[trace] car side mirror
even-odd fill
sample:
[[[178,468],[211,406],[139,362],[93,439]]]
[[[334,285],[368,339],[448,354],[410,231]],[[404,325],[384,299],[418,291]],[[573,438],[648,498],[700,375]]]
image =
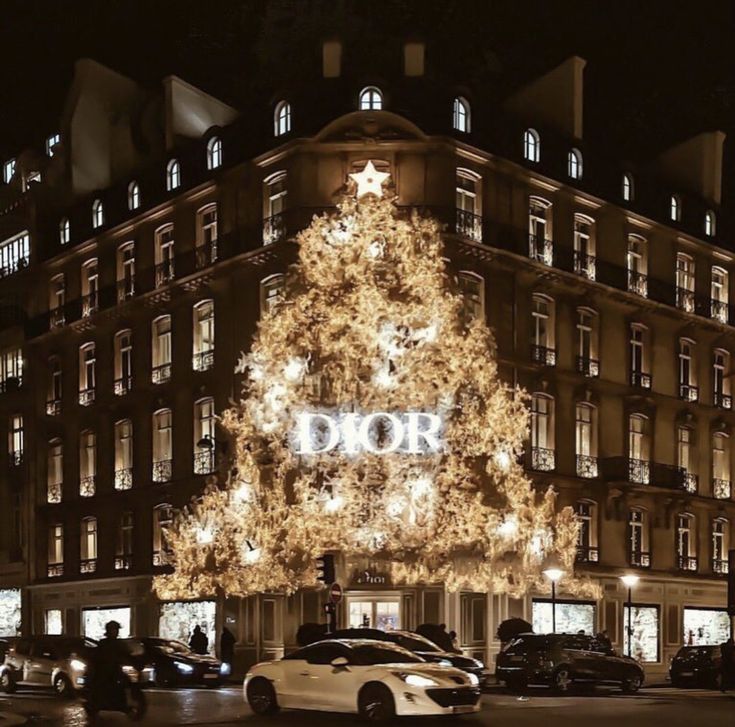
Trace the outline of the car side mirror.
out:
[[[333,667],[346,667],[349,663],[348,659],[344,656],[338,656],[333,659],[330,663]]]

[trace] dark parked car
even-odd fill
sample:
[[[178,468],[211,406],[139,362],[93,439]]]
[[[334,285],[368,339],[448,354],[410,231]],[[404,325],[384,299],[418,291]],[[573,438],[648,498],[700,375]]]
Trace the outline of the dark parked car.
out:
[[[618,655],[610,647],[590,636],[563,634],[540,635],[536,634],[521,634],[503,651],[497,655],[496,677],[512,689],[521,689],[530,684],[548,685],[561,694],[567,691],[574,682],[585,682],[597,684],[619,684],[624,692],[633,693],[639,690],[644,680],[644,671],[633,658]]]
[[[165,687],[187,685],[203,685],[216,688],[222,684],[221,662],[212,656],[197,654],[182,642],[160,638],[131,638],[120,640],[131,653],[135,653],[147,667],[151,667],[152,679],[156,686]]]
[[[706,645],[704,646],[685,646],[680,649],[672,661],[670,668],[670,676],[672,685],[676,687],[687,686],[705,686],[719,689],[721,682],[720,666],[721,662],[721,651],[719,645]]]

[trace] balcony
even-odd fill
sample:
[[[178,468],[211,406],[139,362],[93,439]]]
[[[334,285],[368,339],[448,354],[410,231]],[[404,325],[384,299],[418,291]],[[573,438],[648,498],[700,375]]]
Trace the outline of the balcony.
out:
[[[648,279],[647,275],[628,269],[627,272],[627,290],[630,292],[645,298],[648,298]]]
[[[196,268],[199,270],[203,269],[215,263],[218,259],[217,240],[212,240],[214,241],[197,246],[196,251]]]
[[[690,384],[681,383],[679,387],[679,398],[685,401],[690,402],[694,402],[698,401],[698,387]]]
[[[175,276],[174,269],[174,260],[172,258],[155,265],[155,288],[161,287],[173,281]]]
[[[168,459],[167,460],[155,461],[153,462],[152,473],[152,480],[156,483],[161,483],[170,482],[172,478],[172,460]]]
[[[23,450],[15,450],[8,453],[9,463],[10,467],[18,467],[23,464],[24,454]]]
[[[651,389],[652,381],[650,374],[639,371],[631,371],[631,385],[639,388],[646,389]]]
[[[599,551],[598,547],[586,546],[577,546],[576,561],[578,563],[595,563],[599,562]]]
[[[710,299],[710,317],[724,324],[728,324],[728,303],[714,299]]]
[[[132,488],[133,480],[133,472],[132,468],[128,467],[126,468],[116,469],[114,477],[114,488],[119,491],[128,490]]]
[[[263,245],[274,244],[286,238],[286,227],[284,213],[280,213],[264,219],[263,224]]]
[[[214,367],[214,349],[211,349],[193,354],[192,362],[193,370],[201,372],[209,370]]]
[[[82,317],[85,318],[91,316],[99,310],[99,296],[97,292],[95,292],[82,296],[81,303],[82,301]]]
[[[732,410],[732,396],[729,394],[725,394],[715,391],[713,397],[713,405],[720,408],[728,410]]]
[[[53,308],[49,313],[49,323],[51,328],[61,327],[65,325],[65,315],[63,307]]]
[[[114,394],[117,396],[123,396],[129,393],[132,389],[132,376],[125,376],[114,381]]]
[[[456,233],[460,235],[476,242],[482,242],[482,216],[460,209],[456,209],[455,229]]]
[[[82,478],[80,478],[80,485],[79,492],[80,496],[85,497],[93,497],[96,492],[96,478],[93,474]]]
[[[546,366],[555,366],[556,360],[556,356],[555,349],[534,344],[531,344],[530,350],[531,360],[536,363]]]
[[[134,297],[135,293],[135,278],[134,276],[121,280],[117,281],[117,299],[118,303],[124,302]]]
[[[89,388],[87,389],[83,389],[79,391],[79,404],[82,406],[89,406],[93,404],[95,400],[95,388]]]
[[[114,569],[118,571],[123,570],[130,570],[132,566],[132,555],[124,555],[116,556],[114,560]]]
[[[576,371],[588,378],[595,378],[599,377],[599,362],[598,360],[580,356],[576,356]]]
[[[0,381],[0,393],[4,393],[18,391],[23,384],[23,380],[22,375],[16,375],[12,374],[7,376],[4,380]]]
[[[592,281],[596,280],[596,257],[582,252],[574,251],[574,267],[575,273]]]
[[[553,266],[553,244],[552,240],[539,238],[533,234],[529,234],[529,258],[548,266]]]
[[[696,494],[698,491],[698,475],[685,470],[683,474],[683,489],[687,492],[691,494]]]
[[[546,448],[532,447],[531,450],[531,469],[538,471],[548,472],[555,470],[555,450]]]
[[[712,571],[717,574],[722,575],[727,575],[729,572],[729,567],[728,560],[716,559],[712,559]]]
[[[638,550],[635,550],[630,553],[630,565],[633,567],[646,568],[650,568],[651,562],[650,553]]]
[[[695,295],[693,290],[677,286],[676,291],[676,306],[686,312],[693,313],[695,310]]]
[[[159,366],[153,367],[151,373],[151,379],[153,384],[161,384],[167,382],[171,379],[171,363],[167,363]]]
[[[47,577],[49,578],[60,577],[64,575],[64,566],[62,562],[58,564],[47,564]]]
[[[628,466],[628,481],[635,484],[644,484],[646,485],[650,483],[650,461],[630,458],[627,460]]]
[[[47,484],[47,502],[50,504],[57,504],[61,502],[62,498],[62,483]]]
[[[46,412],[47,416],[56,416],[60,415],[61,411],[61,400],[57,399],[47,401],[46,406]]]
[[[696,572],[698,565],[697,556],[689,556],[677,555],[677,566],[679,570],[691,572]]]
[[[210,450],[206,450],[195,453],[193,467],[195,474],[209,474],[215,471],[215,460],[214,451]]]
[[[80,574],[91,574],[96,572],[97,568],[97,558],[92,558],[90,559],[84,559],[80,560]]]
[[[582,478],[593,479],[598,477],[598,458],[586,455],[577,455],[576,457],[576,470],[577,476]]]
[[[723,479],[715,478],[712,482],[713,496],[717,499],[731,499],[731,481],[728,479]]]

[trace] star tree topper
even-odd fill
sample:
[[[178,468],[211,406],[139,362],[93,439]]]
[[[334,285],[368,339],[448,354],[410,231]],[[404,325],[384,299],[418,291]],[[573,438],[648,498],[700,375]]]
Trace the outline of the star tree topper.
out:
[[[357,191],[356,195],[358,199],[367,194],[373,194],[380,198],[382,197],[382,185],[386,179],[391,175],[385,172],[379,172],[374,166],[372,160],[369,160],[364,168],[362,172],[351,174],[349,176],[357,185]]]

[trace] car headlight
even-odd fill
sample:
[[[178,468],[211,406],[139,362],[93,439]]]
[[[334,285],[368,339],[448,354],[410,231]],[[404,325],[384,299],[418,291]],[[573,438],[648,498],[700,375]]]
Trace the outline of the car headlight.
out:
[[[194,667],[188,664],[181,662],[175,661],[175,665],[178,671],[183,674],[190,674],[194,672]]]
[[[74,670],[82,672],[86,670],[87,666],[86,662],[83,661],[77,658],[74,658],[69,661],[70,667]]]
[[[220,673],[223,675],[229,675],[231,672],[231,667],[229,663],[223,662],[220,667]]]
[[[435,680],[418,674],[397,672],[394,674],[404,681],[407,685],[419,688],[426,688],[439,686]]]
[[[472,686],[478,686],[479,684],[479,679],[476,675],[472,673],[468,673],[467,675]]]
[[[444,666],[452,666],[452,662],[446,659],[441,659],[436,662],[437,664]]]

